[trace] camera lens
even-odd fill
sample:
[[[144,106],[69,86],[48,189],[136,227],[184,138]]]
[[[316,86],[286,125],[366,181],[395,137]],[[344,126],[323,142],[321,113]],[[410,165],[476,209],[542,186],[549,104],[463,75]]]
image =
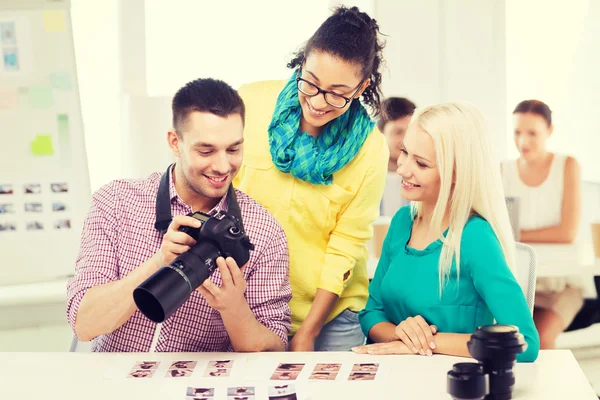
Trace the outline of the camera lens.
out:
[[[456,363],[447,375],[447,393],[455,400],[482,400],[488,392],[489,385],[488,381],[488,377],[484,372],[481,364],[473,363]]]
[[[512,396],[512,392],[515,381],[514,375],[512,370],[515,363],[517,354],[521,353],[526,350],[527,344],[516,326],[497,324],[495,325],[487,325],[478,327],[476,331],[471,337],[467,344],[469,352],[473,358],[477,360],[482,364],[484,372],[489,375],[489,394],[485,399],[494,400],[509,400]]]
[[[221,255],[217,246],[209,241],[198,243],[175,259],[172,263],[160,269],[138,286],[133,292],[134,301],[139,310],[149,319],[158,323],[162,322],[172,314],[187,300],[191,293],[209,277],[216,267],[215,260]]]

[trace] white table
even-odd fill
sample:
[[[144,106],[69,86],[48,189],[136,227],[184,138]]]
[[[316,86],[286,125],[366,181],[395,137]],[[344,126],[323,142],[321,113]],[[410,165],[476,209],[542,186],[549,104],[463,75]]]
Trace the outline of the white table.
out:
[[[225,399],[225,389],[230,386],[256,386],[256,400],[266,399],[266,386],[284,383],[281,381],[267,381],[278,362],[297,362],[307,364],[295,383],[300,399],[450,399],[446,392],[446,373],[455,362],[464,362],[468,359],[436,355],[432,357],[414,356],[374,356],[332,352],[328,353],[255,353],[251,354],[231,353],[103,353],[0,353],[0,399],[109,399],[183,399],[187,386],[216,388],[215,400]],[[566,350],[541,351],[536,363],[517,364],[515,368],[516,382],[513,399],[559,399],[598,400],[570,351]],[[382,374],[377,381],[349,382],[341,371],[337,381],[325,382],[309,382],[306,378],[317,362],[341,362],[345,366],[357,362],[379,362]],[[219,359],[233,359],[241,362],[237,378],[202,378],[201,363]],[[198,360],[198,366],[191,378],[164,378],[166,367],[174,360]],[[128,372],[135,362],[142,361],[161,361],[160,369],[151,379],[126,379]]]

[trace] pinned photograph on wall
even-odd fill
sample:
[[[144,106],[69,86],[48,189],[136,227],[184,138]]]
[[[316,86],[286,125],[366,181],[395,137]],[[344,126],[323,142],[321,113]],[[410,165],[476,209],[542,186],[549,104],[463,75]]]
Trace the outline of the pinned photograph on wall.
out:
[[[27,194],[40,194],[41,192],[41,184],[25,184],[24,187],[24,193]]]
[[[10,214],[15,212],[14,208],[14,204],[10,203],[0,203],[0,214]]]
[[[16,45],[16,35],[15,24],[13,20],[8,22],[0,22],[0,29],[1,43],[4,45]]]
[[[53,202],[52,205],[52,211],[55,212],[66,211],[67,209],[67,207],[65,203],[61,202]]]
[[[26,230],[29,231],[40,231],[44,229],[43,223],[39,221],[31,221],[26,223]]]
[[[160,361],[139,361],[135,363],[135,364],[132,368],[132,370],[145,369],[143,370],[152,369],[157,369],[160,364]]]
[[[14,193],[13,186],[12,184],[0,184],[0,195],[7,194],[12,194]]]
[[[255,387],[249,387],[243,386],[241,387],[231,387],[227,389],[227,400],[241,399],[245,399],[252,400],[255,398]]]
[[[68,184],[66,183],[53,183],[49,186],[51,186],[51,191],[54,193],[67,193],[68,191]]]
[[[0,232],[9,231],[16,231],[16,224],[15,222],[7,221],[4,222],[0,222]]]
[[[156,369],[132,369],[129,373],[127,377],[128,378],[151,378],[154,374],[156,371]]]
[[[43,207],[42,203],[26,203],[25,202],[24,207],[25,212],[32,212],[39,213],[43,212]]]
[[[277,385],[268,387],[268,400],[297,400],[297,394],[296,390],[295,385]]]
[[[189,400],[196,400],[200,399],[211,400],[214,398],[214,392],[215,392],[214,388],[200,388],[188,387],[186,391],[186,395]]]
[[[55,221],[54,226],[55,229],[59,230],[63,230],[70,229],[71,227],[71,221],[68,219],[63,219]]]
[[[19,63],[18,52],[17,48],[4,48],[3,51],[4,71],[10,72],[19,71]]]

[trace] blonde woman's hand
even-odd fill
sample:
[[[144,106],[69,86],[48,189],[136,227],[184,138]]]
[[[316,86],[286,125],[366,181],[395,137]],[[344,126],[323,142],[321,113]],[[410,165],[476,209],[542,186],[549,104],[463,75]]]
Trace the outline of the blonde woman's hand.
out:
[[[408,318],[396,326],[394,338],[403,342],[412,352],[430,356],[433,354],[433,350],[436,346],[434,335],[437,331],[437,327],[434,325],[429,325],[422,316],[418,315],[417,316]]]
[[[359,346],[352,348],[352,351],[357,354],[385,355],[392,354],[413,354],[413,353],[406,344],[398,340],[394,340],[394,341],[382,343],[377,343],[366,345]]]

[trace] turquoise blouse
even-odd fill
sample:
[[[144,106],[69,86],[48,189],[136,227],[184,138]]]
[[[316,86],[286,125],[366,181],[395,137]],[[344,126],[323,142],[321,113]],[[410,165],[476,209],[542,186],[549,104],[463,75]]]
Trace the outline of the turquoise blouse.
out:
[[[472,334],[481,325],[497,323],[517,326],[528,344],[526,351],[517,356],[517,361],[531,362],[536,360],[539,350],[539,336],[522,290],[506,262],[499,242],[488,222],[477,216],[470,218],[463,231],[461,242],[461,258],[460,279],[457,279],[456,266],[453,262],[449,278],[440,298],[439,291],[438,263],[443,245],[439,239],[421,251],[407,246],[412,231],[413,223],[408,205],[400,209],[393,218],[383,245],[382,254],[374,278],[369,287],[369,297],[366,307],[359,315],[361,327],[366,337],[373,326],[381,322],[390,322],[396,325],[411,316],[421,315],[428,323],[437,325],[439,332]]]

